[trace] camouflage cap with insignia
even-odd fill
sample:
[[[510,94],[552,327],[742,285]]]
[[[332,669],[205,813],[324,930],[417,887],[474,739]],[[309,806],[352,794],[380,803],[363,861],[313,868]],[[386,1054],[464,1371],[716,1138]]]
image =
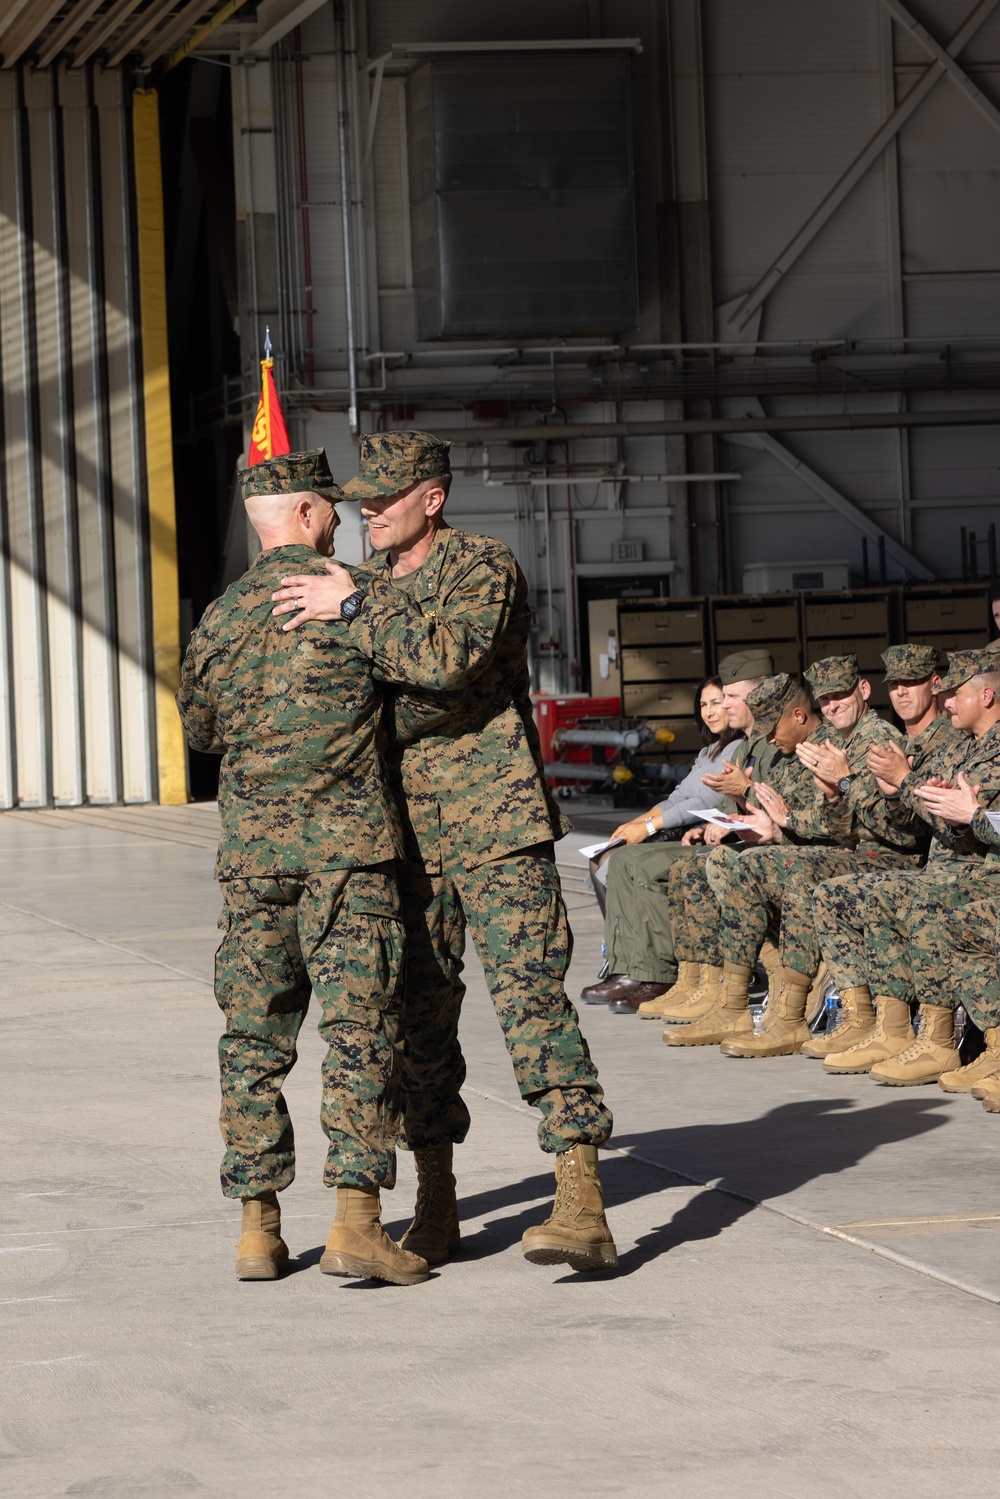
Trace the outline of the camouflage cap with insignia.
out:
[[[996,659],[995,653],[985,649],[949,653],[947,670],[942,676],[938,692],[952,692],[979,674],[988,672],[995,673],[1000,665]]]
[[[754,648],[730,654],[719,661],[717,673],[723,685],[730,685],[743,681],[773,675],[774,667],[772,656],[766,649]]]
[[[350,498],[334,480],[323,447],[284,455],[265,460],[239,471],[238,476],[241,498],[313,492],[335,502]]]
[[[908,643],[890,646],[881,654],[886,671],[884,682],[917,682],[925,679],[940,669],[942,653],[934,646]]]
[[[398,494],[420,481],[450,474],[449,442],[419,431],[393,431],[362,436],[360,443],[360,469],[358,475],[346,483],[345,492],[349,498],[360,499],[388,497]]]
[[[753,717],[756,731],[766,736],[772,733],[785,710],[802,689],[798,677],[784,672],[768,677],[751,691],[746,698],[746,705]]]
[[[859,680],[859,670],[857,656],[854,653],[824,658],[812,664],[804,674],[817,700],[823,696],[846,694],[854,690]]]

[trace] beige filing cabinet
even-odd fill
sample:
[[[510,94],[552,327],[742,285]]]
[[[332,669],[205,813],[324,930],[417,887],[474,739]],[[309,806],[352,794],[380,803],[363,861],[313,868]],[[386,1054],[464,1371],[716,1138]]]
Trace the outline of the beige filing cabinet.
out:
[[[594,697],[621,697],[620,649],[618,639],[618,615],[619,601],[615,599],[590,600],[588,611],[588,620],[590,659],[590,694]]]

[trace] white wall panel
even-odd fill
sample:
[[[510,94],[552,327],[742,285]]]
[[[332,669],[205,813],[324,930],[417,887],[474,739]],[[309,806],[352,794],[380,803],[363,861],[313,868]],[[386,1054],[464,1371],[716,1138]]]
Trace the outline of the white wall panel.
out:
[[[9,639],[0,613],[0,661],[7,679],[0,693],[0,806],[152,799],[154,754],[151,722],[144,467],[139,427],[137,353],[138,324],[133,287],[128,124],[119,74],[49,71],[0,75],[0,369],[4,424],[3,527],[8,539]],[[14,762],[3,750],[14,741]]]

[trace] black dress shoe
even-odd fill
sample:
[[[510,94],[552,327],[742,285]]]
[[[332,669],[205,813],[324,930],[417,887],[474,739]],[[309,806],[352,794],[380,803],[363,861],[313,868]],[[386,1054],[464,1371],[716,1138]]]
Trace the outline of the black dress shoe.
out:
[[[672,985],[653,982],[629,980],[629,988],[620,992],[611,998],[607,1007],[614,1013],[627,1014],[635,1014],[642,1003],[659,997],[669,989]]]
[[[588,1004],[599,1004],[606,1005],[610,999],[616,995],[618,986],[623,982],[628,983],[633,982],[620,975],[611,975],[602,981],[583,988],[580,995],[581,1002]]]

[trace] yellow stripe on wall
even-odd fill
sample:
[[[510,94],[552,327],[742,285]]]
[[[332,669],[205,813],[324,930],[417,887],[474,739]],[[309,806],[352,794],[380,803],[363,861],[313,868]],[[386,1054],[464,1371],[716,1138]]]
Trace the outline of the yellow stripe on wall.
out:
[[[158,800],[168,805],[189,801],[185,748],[174,697],[179,685],[181,660],[178,571],[167,324],[163,205],[157,91],[138,89],[133,94],[133,127],[146,459],[151,551],[150,559],[158,786]]]

